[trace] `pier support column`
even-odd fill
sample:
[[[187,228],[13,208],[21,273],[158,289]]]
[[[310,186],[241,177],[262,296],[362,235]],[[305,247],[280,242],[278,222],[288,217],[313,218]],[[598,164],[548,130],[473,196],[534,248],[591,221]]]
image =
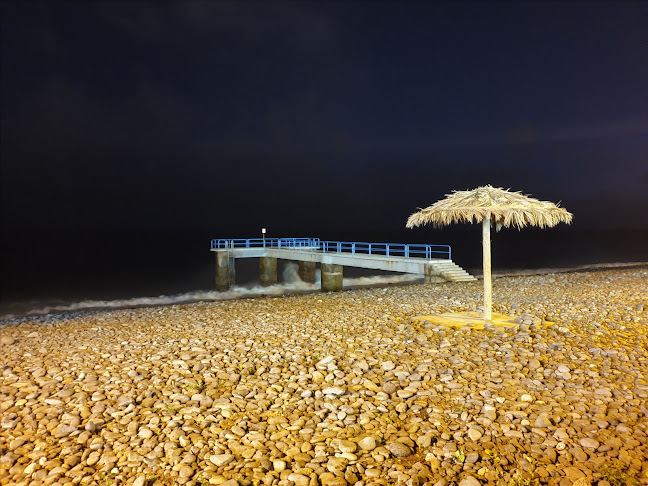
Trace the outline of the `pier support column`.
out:
[[[260,281],[261,285],[265,287],[273,285],[277,283],[277,258],[267,257],[261,257],[259,263],[259,269]]]
[[[230,286],[230,273],[231,271],[227,251],[215,251],[215,286],[217,291],[223,292],[229,290]]]
[[[298,274],[302,281],[309,283],[315,283],[316,277],[316,262],[311,262],[299,261],[299,267]]]
[[[435,269],[433,265],[427,264],[425,266],[425,283],[440,283],[448,281]]]
[[[322,263],[321,268],[321,291],[339,291],[343,290],[343,266],[336,264],[328,264]]]

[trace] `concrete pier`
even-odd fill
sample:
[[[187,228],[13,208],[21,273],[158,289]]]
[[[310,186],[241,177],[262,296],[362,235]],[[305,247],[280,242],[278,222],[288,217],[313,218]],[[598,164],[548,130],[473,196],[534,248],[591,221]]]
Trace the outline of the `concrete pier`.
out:
[[[221,292],[229,290],[230,286],[230,273],[231,271],[227,251],[215,251],[215,284],[216,290]]]
[[[212,250],[217,254],[216,269],[216,289],[224,291],[234,284],[234,272],[236,258],[259,258],[260,280],[262,285],[268,286],[277,283],[277,259],[299,262],[299,275],[303,282],[315,283],[316,264],[321,264],[322,268],[321,290],[326,291],[338,291],[343,289],[343,266],[382,270],[425,276],[426,283],[454,282],[465,282],[476,280],[450,259],[450,248],[446,245],[410,245],[379,243],[375,244],[359,242],[323,242],[315,238],[276,238],[278,239],[212,240]],[[437,254],[447,254],[447,258],[432,258]],[[434,250],[438,246],[445,250]]]
[[[332,264],[322,263],[321,268],[321,291],[339,291],[343,290],[343,266],[338,264]]]
[[[302,281],[309,283],[315,283],[316,277],[316,262],[299,261],[299,267],[298,274]]]
[[[269,257],[261,257],[259,261],[259,269],[260,281],[261,285],[265,287],[273,285],[277,283],[277,258]]]
[[[425,283],[440,283],[448,281],[445,279],[434,265],[426,264],[424,268]]]

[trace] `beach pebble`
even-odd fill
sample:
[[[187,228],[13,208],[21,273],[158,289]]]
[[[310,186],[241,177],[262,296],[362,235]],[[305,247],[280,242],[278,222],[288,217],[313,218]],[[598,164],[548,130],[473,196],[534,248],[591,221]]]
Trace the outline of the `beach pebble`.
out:
[[[382,363],[381,366],[385,371],[390,371],[394,369],[396,365],[391,361],[386,361]]]
[[[310,483],[310,479],[309,477],[302,474],[296,473],[292,473],[287,476],[288,481],[292,481],[294,484],[294,486],[308,486]]]
[[[478,479],[473,476],[467,476],[459,482],[459,486],[479,486],[482,484]]]
[[[385,383],[382,388],[385,393],[390,394],[394,393],[398,388],[398,384],[390,381]]]
[[[308,294],[252,299],[209,301],[159,307],[117,309],[69,315],[36,316],[3,324],[0,334],[13,342],[0,347],[0,445],[0,472],[6,484],[93,483],[101,479],[141,486],[155,476],[171,484],[248,484],[358,486],[390,482],[404,484],[497,484],[523,471],[544,482],[609,485],[596,474],[611,457],[629,473],[641,477],[648,451],[643,423],[648,415],[648,390],[643,328],[645,317],[637,307],[645,300],[646,270],[628,269],[598,272],[538,275],[497,278],[494,305],[520,322],[506,331],[497,323],[489,333],[476,326],[446,326],[416,317],[475,309],[481,305],[480,282],[351,290],[334,294]]]
[[[235,457],[231,454],[226,453],[224,454],[217,454],[211,455],[209,459],[215,466],[219,467],[227,465],[233,461]]]
[[[322,390],[323,395],[329,395],[336,396],[341,395],[345,393],[345,390],[339,387],[327,387]]]
[[[369,451],[374,450],[377,446],[378,441],[373,437],[371,436],[367,436],[358,441],[358,445],[364,450]]]
[[[529,361],[528,365],[529,369],[534,370],[541,368],[541,364],[539,360],[535,358],[533,358]]]
[[[472,441],[477,441],[482,438],[483,432],[483,431],[477,428],[470,428],[468,431],[468,435]]]
[[[410,448],[404,444],[399,442],[387,442],[386,447],[392,455],[398,458],[406,457],[412,454],[412,452]]]
[[[596,440],[591,438],[583,438],[579,440],[579,443],[584,447],[590,449],[597,449],[600,445],[599,441]]]
[[[17,342],[18,341],[14,338],[10,336],[4,336],[0,337],[0,344],[4,346],[8,346],[13,344]]]
[[[61,424],[53,430],[53,435],[58,439],[64,438],[77,431],[77,428],[71,425]]]

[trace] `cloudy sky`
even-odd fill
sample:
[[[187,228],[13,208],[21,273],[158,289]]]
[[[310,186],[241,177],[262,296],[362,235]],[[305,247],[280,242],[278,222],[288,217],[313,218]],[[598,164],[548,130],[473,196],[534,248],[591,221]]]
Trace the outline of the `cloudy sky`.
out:
[[[7,232],[88,231],[218,230],[220,236],[247,231],[256,234],[259,227],[393,230],[403,227],[408,214],[454,190],[490,183],[558,202],[575,213],[575,228],[648,227],[648,51],[647,6],[641,2],[470,3],[466,2],[10,2],[2,3],[1,37],[1,157],[3,229]]]

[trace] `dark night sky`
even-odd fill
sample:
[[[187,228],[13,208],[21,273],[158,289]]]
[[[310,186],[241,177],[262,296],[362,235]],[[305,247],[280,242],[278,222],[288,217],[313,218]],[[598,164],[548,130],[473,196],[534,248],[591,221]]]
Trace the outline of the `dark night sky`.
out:
[[[415,209],[432,203],[450,191],[490,183],[558,202],[575,213],[575,228],[648,227],[648,7],[642,2],[453,3],[329,2],[256,3],[248,2],[4,2],[2,6],[1,136],[3,228],[7,234],[53,231],[211,231],[215,237],[245,232],[256,236],[262,226],[285,230],[311,228],[399,229]]]

